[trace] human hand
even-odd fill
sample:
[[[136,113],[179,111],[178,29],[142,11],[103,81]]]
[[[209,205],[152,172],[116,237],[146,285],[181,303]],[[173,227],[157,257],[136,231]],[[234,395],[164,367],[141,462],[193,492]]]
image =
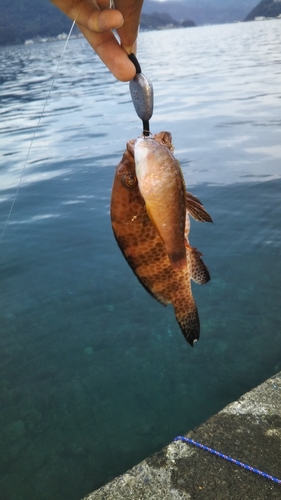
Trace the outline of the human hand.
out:
[[[136,42],[141,11],[143,0],[115,0],[115,5],[116,9],[110,9],[109,4],[110,0],[51,0],[52,3],[73,20],[75,20],[77,25],[87,40],[100,58],[118,80],[124,81],[128,81],[134,78],[136,71],[134,64],[128,59],[128,54],[136,51]],[[112,29],[116,29],[122,43],[120,45],[113,33]]]

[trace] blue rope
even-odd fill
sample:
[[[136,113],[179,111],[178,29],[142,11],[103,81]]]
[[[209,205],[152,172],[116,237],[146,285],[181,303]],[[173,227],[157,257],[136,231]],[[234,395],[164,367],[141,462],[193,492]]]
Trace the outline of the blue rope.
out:
[[[239,466],[244,468],[245,469],[255,473],[264,477],[272,481],[281,485],[281,480],[260,470],[250,466],[242,462],[232,458],[213,449],[197,442],[195,440],[182,436],[178,436],[174,438],[174,441],[182,441],[196,446],[222,458]]]

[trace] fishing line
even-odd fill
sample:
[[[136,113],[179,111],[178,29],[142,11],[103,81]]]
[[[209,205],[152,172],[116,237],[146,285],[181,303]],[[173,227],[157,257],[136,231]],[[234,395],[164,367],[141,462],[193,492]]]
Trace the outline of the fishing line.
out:
[[[34,141],[39,128],[50,96],[53,89],[54,83],[62,61],[68,42],[74,28],[79,12],[78,12],[76,17],[73,22],[66,40],[55,71],[48,93],[44,103],[43,108],[38,121],[36,128],[32,137],[30,145],[28,149],[27,155],[22,169],[20,177],[11,207],[6,220],[0,239],[0,246],[2,243],[2,241],[11,217],[12,212],[16,201],[26,168]]]

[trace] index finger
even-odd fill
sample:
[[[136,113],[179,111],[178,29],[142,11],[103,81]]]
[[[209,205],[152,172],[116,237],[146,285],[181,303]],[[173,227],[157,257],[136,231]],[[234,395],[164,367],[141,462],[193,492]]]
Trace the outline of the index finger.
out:
[[[124,21],[122,14],[118,10],[110,9],[108,0],[98,0],[94,3],[86,0],[51,0],[58,8],[79,25],[88,28],[93,31],[98,32],[103,32],[120,27]]]
[[[89,43],[104,63],[118,80],[123,81],[128,81],[134,78],[136,71],[134,64],[129,59],[127,54],[118,42],[111,30],[103,33],[96,33],[85,27],[84,26],[78,25],[81,31]]]

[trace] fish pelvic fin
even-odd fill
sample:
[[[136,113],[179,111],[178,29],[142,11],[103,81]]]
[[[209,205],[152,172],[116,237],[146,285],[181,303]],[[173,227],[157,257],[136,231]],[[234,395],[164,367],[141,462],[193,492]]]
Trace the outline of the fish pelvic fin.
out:
[[[189,192],[186,192],[186,208],[189,213],[196,221],[205,222],[213,222],[212,218],[211,217],[206,210],[199,199],[193,195]]]
[[[200,334],[200,324],[199,317],[196,305],[193,299],[188,303],[188,307],[174,306],[176,319],[187,342],[193,347],[194,341],[198,341]]]
[[[188,247],[187,252],[189,252],[190,257],[191,261],[191,279],[198,284],[203,285],[201,284],[206,284],[211,279],[210,274],[207,267],[203,261],[201,257],[202,257],[202,253],[195,248],[193,247]]]

